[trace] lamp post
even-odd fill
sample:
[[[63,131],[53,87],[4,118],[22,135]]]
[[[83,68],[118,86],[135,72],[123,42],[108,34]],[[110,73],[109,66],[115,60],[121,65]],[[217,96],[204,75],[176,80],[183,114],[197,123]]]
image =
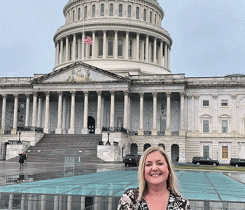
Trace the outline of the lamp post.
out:
[[[111,142],[110,144],[109,139],[110,132],[108,132],[108,140],[106,144],[104,145],[109,146],[111,146]]]
[[[18,131],[18,144],[21,144],[20,137],[21,131]]]

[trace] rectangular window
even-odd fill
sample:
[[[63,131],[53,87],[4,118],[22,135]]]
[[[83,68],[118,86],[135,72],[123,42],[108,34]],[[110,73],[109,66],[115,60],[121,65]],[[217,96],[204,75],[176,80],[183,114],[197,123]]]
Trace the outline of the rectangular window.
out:
[[[113,56],[113,43],[114,43],[112,38],[109,38],[108,43],[108,56]]]
[[[209,158],[209,146],[203,146],[203,157],[208,158]]]
[[[221,102],[221,106],[228,106],[228,100],[222,100]]]
[[[209,105],[209,100],[203,100],[203,106],[208,107]]]
[[[123,52],[123,41],[124,40],[120,39],[118,41],[118,56],[122,56]]]
[[[122,17],[123,9],[123,5],[121,3],[119,6],[119,16]]]
[[[209,133],[209,120],[203,120],[203,133]]]
[[[222,120],[222,133],[227,133],[228,131],[228,120]]]
[[[228,146],[222,146],[222,159],[228,159]]]
[[[103,56],[103,38],[100,38],[99,41],[99,54],[98,52],[99,56]]]

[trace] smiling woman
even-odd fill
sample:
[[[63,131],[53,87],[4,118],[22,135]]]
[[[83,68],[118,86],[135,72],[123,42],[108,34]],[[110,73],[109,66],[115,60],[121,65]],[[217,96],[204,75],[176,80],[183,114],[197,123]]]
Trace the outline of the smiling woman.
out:
[[[138,175],[139,188],[133,189],[129,189],[124,193],[119,202],[118,210],[130,210],[128,209],[137,210],[162,210],[164,209],[169,210],[171,209],[176,210],[191,209],[190,205],[188,200],[183,197],[180,193],[178,189],[174,172],[172,165],[168,157],[164,151],[161,147],[149,147],[143,154],[140,160]]]

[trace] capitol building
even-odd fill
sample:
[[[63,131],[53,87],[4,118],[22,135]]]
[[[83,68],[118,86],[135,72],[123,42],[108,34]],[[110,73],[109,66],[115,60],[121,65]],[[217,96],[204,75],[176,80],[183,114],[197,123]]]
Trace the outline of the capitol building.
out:
[[[164,13],[157,0],[69,0],[63,10],[65,24],[58,29],[54,35],[53,40],[55,44],[55,67],[47,74],[36,74],[32,77],[0,77],[0,105],[1,131],[0,136],[1,150],[0,159],[4,157],[8,159],[18,155],[20,150],[27,150],[29,146],[35,146],[46,134],[70,136],[77,134],[83,135],[102,136],[97,148],[97,156],[105,161],[122,161],[123,156],[127,154],[142,154],[145,149],[150,146],[162,146],[174,162],[191,162],[194,156],[203,156],[218,160],[222,163],[229,163],[231,158],[245,158],[245,75],[229,75],[222,77],[185,77],[185,74],[172,74],[170,66],[171,47],[173,42],[168,31],[162,28]],[[23,144],[13,144],[19,141]]]

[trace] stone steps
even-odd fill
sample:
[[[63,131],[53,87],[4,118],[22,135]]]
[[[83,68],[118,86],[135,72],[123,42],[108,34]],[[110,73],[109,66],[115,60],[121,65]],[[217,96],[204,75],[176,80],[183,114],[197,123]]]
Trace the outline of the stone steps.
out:
[[[72,156],[77,158],[81,158],[83,162],[105,162],[97,157],[97,146],[102,137],[101,135],[94,135],[74,134],[76,135],[70,134],[47,134],[34,146],[29,147],[27,151],[28,157],[28,162],[41,162],[46,161],[51,162],[64,163],[65,157]],[[18,162],[18,156],[9,160],[9,162]]]

